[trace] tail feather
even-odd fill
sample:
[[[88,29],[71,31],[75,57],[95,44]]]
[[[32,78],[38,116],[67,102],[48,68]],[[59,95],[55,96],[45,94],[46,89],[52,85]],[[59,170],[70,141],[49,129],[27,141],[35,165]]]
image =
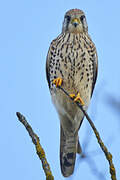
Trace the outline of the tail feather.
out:
[[[82,149],[79,141],[78,139],[77,149],[77,153],[80,154],[82,153]]]
[[[76,158],[76,152],[81,152],[80,149],[81,151],[80,144],[78,142],[78,134],[74,135],[73,133],[73,135],[68,137],[68,136],[66,137],[63,130],[62,125],[61,127],[60,143],[60,159],[61,171],[64,177],[68,177],[69,176],[73,173],[74,169],[75,162]]]

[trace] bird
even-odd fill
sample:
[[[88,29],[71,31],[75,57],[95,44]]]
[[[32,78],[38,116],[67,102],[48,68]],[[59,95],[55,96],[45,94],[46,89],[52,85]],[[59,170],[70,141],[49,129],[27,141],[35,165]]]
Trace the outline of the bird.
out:
[[[96,47],[88,33],[88,27],[86,18],[85,14],[82,10],[75,8],[77,9],[72,9],[68,10],[65,14],[63,23],[62,27],[62,31],[51,43],[48,52],[46,60],[46,76],[48,83],[49,88],[53,103],[58,113],[60,121],[60,163],[61,171],[64,177],[68,177],[73,174],[76,158],[76,153],[82,153],[82,151],[79,140],[78,133],[84,118],[84,114],[78,107],[76,104],[78,101],[87,112],[96,82],[98,69],[98,59]],[[69,94],[70,98],[58,88],[59,85]],[[70,97],[74,100],[72,102]]]

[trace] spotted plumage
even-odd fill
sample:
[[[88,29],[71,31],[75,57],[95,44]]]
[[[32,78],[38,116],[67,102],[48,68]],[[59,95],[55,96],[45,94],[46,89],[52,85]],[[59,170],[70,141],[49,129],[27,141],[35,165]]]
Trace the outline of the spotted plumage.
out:
[[[88,28],[84,12],[78,9],[72,9],[65,14],[64,22],[63,23],[62,32],[56,39],[52,41],[48,52],[46,66],[47,78],[52,98],[54,104],[57,110],[60,120],[61,133],[60,134],[60,158],[61,168],[62,174],[66,177],[73,173],[76,155],[76,152],[81,152],[80,144],[78,140],[78,131],[81,125],[84,116],[80,109],[79,110],[75,103],[71,103],[70,99],[61,91],[54,86],[53,80],[59,77],[62,78],[63,82],[62,87],[70,94],[75,94],[80,93],[80,95],[85,104],[84,108],[87,110],[92,95],[96,80],[97,76],[97,54],[95,46],[90,37],[88,33]]]

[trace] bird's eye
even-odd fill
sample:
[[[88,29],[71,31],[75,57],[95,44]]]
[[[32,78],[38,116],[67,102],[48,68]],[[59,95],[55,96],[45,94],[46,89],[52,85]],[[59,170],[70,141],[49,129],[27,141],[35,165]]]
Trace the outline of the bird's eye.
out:
[[[66,15],[65,17],[67,20],[69,22],[71,18],[70,16]]]
[[[81,21],[83,21],[85,17],[83,14],[80,18]]]

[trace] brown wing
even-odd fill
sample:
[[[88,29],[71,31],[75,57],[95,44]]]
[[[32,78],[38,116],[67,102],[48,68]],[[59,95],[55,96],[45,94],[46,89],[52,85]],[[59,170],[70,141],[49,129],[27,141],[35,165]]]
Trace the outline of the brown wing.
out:
[[[50,47],[48,51],[47,57],[46,60],[46,75],[49,87],[49,89],[51,84],[50,80],[50,76],[51,64],[53,66],[52,60],[54,60],[56,55],[56,51],[58,46],[58,44],[62,42],[65,35],[66,34],[60,34],[58,37],[51,42]]]
[[[50,67],[51,69],[50,62],[53,58],[54,59],[55,52],[54,51],[56,50],[57,46],[56,45],[60,39],[61,37],[61,40],[63,35],[62,34],[60,35],[55,39],[51,42],[48,52],[46,60],[46,76],[48,83],[50,89],[51,82],[50,81]]]
[[[49,49],[46,60],[46,76],[49,87],[50,89],[50,66],[49,68],[50,60],[50,55],[49,57],[50,47]]]
[[[98,71],[98,58],[96,50],[95,51],[95,52],[92,57],[93,57],[93,78],[92,89],[91,96],[92,96],[95,85],[97,77]]]

